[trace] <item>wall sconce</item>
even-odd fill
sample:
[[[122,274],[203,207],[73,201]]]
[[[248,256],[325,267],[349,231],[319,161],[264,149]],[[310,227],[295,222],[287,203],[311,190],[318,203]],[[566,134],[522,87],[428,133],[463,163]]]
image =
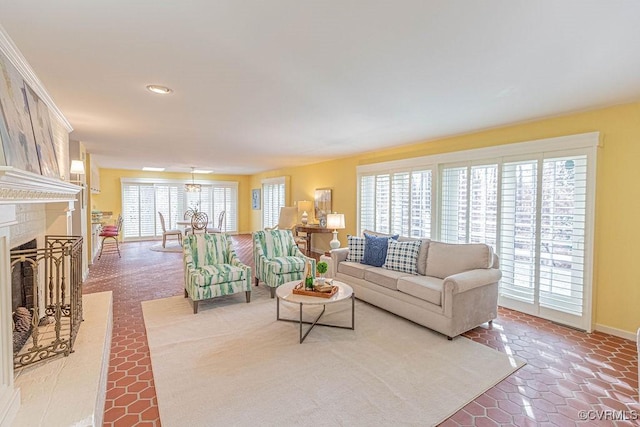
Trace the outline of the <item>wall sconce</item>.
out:
[[[76,174],[76,180],[69,181],[76,184],[82,187],[82,189],[79,196],[81,209],[84,209],[85,203],[84,197],[85,197],[84,192],[85,184],[80,179],[80,175],[85,175],[84,161],[80,160],[72,160],[70,168],[70,174]]]
[[[80,184],[84,184],[80,181],[80,175],[84,175],[85,173],[84,162],[81,160],[72,160],[70,170],[70,174],[75,174],[76,176],[76,181],[70,181],[76,183]]]
[[[333,229],[333,238],[330,242],[331,249],[337,249],[340,247],[340,243],[337,237],[338,233],[337,229],[345,229],[345,223],[344,214],[332,213],[334,214],[329,213],[331,214],[327,214],[327,228]]]

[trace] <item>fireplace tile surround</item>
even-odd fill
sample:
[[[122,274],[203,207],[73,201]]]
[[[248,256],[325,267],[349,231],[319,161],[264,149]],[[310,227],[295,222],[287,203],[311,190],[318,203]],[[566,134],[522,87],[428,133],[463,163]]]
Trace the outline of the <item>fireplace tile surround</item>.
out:
[[[0,380],[0,425],[10,425],[20,406],[20,393],[14,383],[12,332],[10,254],[10,249],[33,239],[37,240],[38,246],[42,246],[45,234],[58,235],[70,235],[72,230],[71,215],[74,209],[74,202],[81,187],[61,180],[46,177],[7,166],[0,166]]]

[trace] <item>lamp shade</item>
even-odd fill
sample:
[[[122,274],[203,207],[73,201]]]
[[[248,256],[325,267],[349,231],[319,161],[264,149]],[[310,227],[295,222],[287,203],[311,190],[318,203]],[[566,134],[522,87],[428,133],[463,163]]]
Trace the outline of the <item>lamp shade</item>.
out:
[[[313,206],[312,202],[307,200],[301,200],[297,202],[297,206],[298,212],[310,212]]]
[[[344,229],[345,227],[345,223],[344,214],[332,213],[334,214],[328,214],[327,217],[327,228],[334,229]]]
[[[73,174],[84,175],[85,171],[84,164],[82,160],[72,160],[70,168],[70,173]]]

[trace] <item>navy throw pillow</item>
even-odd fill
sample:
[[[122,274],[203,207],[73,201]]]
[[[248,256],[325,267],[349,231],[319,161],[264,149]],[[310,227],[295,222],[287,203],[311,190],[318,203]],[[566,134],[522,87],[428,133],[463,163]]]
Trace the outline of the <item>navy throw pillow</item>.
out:
[[[372,266],[381,267],[385,262],[387,254],[388,243],[389,239],[397,240],[400,235],[388,236],[383,236],[383,237],[371,235],[364,233],[365,241],[364,254],[361,263]]]

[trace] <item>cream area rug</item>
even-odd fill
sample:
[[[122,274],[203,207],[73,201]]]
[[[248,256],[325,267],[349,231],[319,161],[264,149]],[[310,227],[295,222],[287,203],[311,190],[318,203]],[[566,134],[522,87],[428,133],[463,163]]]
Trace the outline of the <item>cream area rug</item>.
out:
[[[522,361],[462,337],[449,341],[444,336],[360,301],[356,301],[355,331],[316,326],[302,344],[298,343],[298,323],[276,321],[276,303],[261,285],[252,291],[252,301],[247,305],[244,294],[230,295],[200,304],[198,314],[194,315],[189,301],[181,296],[142,302],[162,426],[308,426],[435,425],[452,415],[460,408],[522,366]],[[350,325],[351,303],[345,301],[328,306],[322,322]],[[281,303],[281,316],[294,318],[299,314],[298,307]]]
[[[167,241],[165,247],[163,248],[161,243],[151,246],[149,249],[153,251],[162,252],[167,252],[182,253],[183,249],[181,245],[176,241]]]

